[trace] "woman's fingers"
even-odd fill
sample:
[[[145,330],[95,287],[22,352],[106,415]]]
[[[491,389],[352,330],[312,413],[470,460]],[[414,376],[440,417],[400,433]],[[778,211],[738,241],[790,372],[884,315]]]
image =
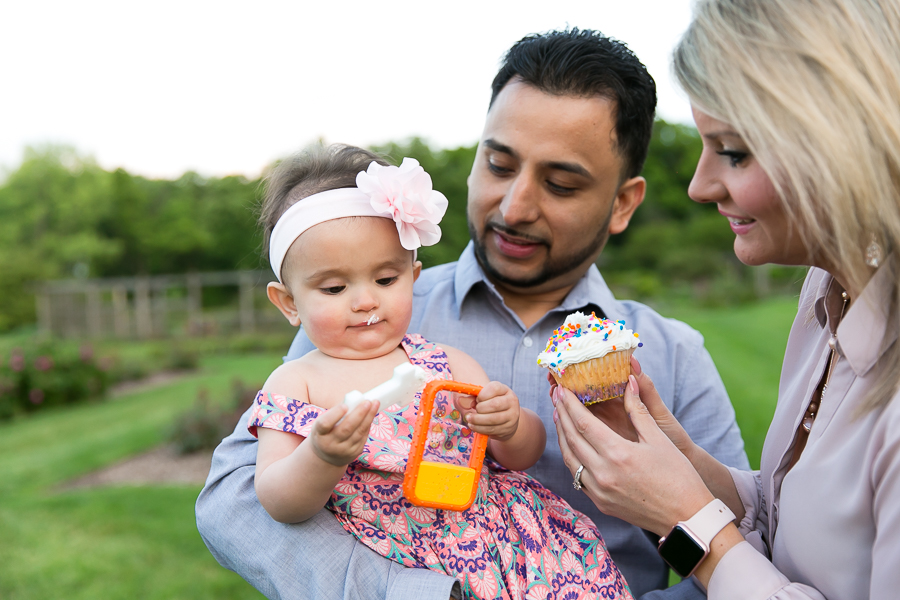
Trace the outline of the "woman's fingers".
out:
[[[636,379],[639,389],[639,393],[641,401],[647,408],[651,415],[658,421],[663,420],[674,419],[672,413],[662,400],[652,380],[646,373],[641,372],[637,372],[632,376]]]
[[[629,378],[624,397],[624,408],[639,437],[639,441],[658,442],[663,438],[667,439],[657,424],[647,407],[642,401],[637,381],[633,374]]]
[[[694,449],[693,441],[669,409],[663,402],[651,378],[640,369],[639,363],[632,356],[632,368],[635,372],[634,376],[638,384],[640,400],[652,416],[658,426],[683,454],[690,457]],[[638,369],[634,368],[637,363]]]
[[[710,494],[692,465],[670,440],[641,399],[644,392],[637,381],[645,376],[640,373],[629,378],[622,407],[618,407],[629,419],[638,436],[636,442],[625,439],[582,405],[570,391],[558,387],[555,394],[559,443],[565,464],[573,475],[583,465],[580,477],[581,488],[601,511],[657,533],[665,533],[676,521],[694,513],[698,504],[708,502]],[[645,392],[649,394],[652,388],[648,385]]]
[[[573,474],[577,468],[587,460],[601,457],[602,453],[616,443],[622,439],[604,423],[592,415],[570,391],[564,388],[560,388],[557,397],[557,425],[561,447],[566,444],[563,454],[565,464]]]
[[[617,443],[625,443],[619,436],[590,414],[574,396],[570,399],[560,399],[557,404],[558,408],[557,430],[559,444],[565,463],[573,477],[573,485],[579,468],[583,466],[579,479],[580,489],[602,512],[616,516],[615,504],[610,502],[608,491],[600,481],[611,469],[604,452],[613,449]],[[610,443],[601,450],[594,448],[579,431],[578,418],[571,413],[576,413],[585,412],[585,418],[593,420],[594,432],[598,429],[609,436]]]
[[[624,406],[635,427],[639,437],[637,443],[624,439],[591,414],[573,397],[566,393],[557,403],[559,441],[565,463],[573,475],[581,464],[585,467],[580,477],[583,490],[601,511],[657,533],[664,532],[686,512],[681,505],[685,501],[695,504],[695,496],[708,493],[695,471],[659,428],[635,390],[637,381],[630,381],[626,392]]]
[[[589,405],[588,409],[590,412],[623,438],[634,442],[638,441],[638,435],[624,407],[624,398],[620,397]]]
[[[632,371],[634,375],[639,376],[642,372],[642,368],[637,358],[632,354],[630,360]]]

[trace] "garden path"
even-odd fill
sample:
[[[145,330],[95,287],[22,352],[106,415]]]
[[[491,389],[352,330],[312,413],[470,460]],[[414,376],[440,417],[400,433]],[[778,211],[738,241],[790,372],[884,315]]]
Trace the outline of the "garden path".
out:
[[[164,485],[169,484],[202,485],[208,475],[212,456],[212,450],[201,451],[185,455],[179,453],[174,445],[167,444],[70,481],[63,485],[62,489],[71,489],[118,485]],[[118,384],[110,390],[110,397],[114,399],[127,394],[139,392],[169,384],[190,374],[183,371],[164,371],[140,380]]]
[[[201,485],[205,482],[211,463],[212,451],[203,451],[186,455],[179,454],[173,445],[166,445],[80,477],[65,484],[63,489],[70,489],[116,485],[164,485],[168,484]]]

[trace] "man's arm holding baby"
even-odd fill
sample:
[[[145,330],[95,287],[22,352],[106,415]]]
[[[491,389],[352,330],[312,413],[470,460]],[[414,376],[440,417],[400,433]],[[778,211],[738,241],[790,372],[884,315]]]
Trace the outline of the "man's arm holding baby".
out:
[[[521,408],[517,397],[507,385],[494,381],[488,381],[488,377],[481,366],[470,356],[452,347],[442,346],[447,355],[449,364],[455,380],[484,386],[471,407],[462,407],[467,421],[472,430],[490,437],[487,450],[497,462],[510,470],[524,470],[534,465],[544,452],[546,440],[546,431],[540,417],[531,410]]]

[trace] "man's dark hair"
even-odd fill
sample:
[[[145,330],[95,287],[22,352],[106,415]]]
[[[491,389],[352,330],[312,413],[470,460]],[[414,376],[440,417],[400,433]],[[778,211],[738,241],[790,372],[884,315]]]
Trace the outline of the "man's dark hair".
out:
[[[655,82],[644,66],[626,45],[597,31],[574,29],[527,35],[510,48],[492,84],[491,105],[504,87],[514,78],[552,95],[585,97],[602,96],[615,102],[615,128],[616,148],[625,161],[624,177],[639,176],[645,161],[652,132],[656,102]]]

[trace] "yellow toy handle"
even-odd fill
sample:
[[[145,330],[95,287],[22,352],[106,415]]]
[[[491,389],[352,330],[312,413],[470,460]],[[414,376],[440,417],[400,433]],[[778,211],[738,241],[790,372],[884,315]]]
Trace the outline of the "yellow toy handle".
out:
[[[473,432],[474,436],[471,453],[467,467],[423,460],[430,419],[436,394],[441,391],[450,391],[475,396],[480,393],[482,386],[447,380],[436,380],[428,383],[421,396],[408,463],[406,469],[403,486],[404,495],[413,504],[420,506],[459,511],[467,509],[474,501],[488,441],[487,436]]]

